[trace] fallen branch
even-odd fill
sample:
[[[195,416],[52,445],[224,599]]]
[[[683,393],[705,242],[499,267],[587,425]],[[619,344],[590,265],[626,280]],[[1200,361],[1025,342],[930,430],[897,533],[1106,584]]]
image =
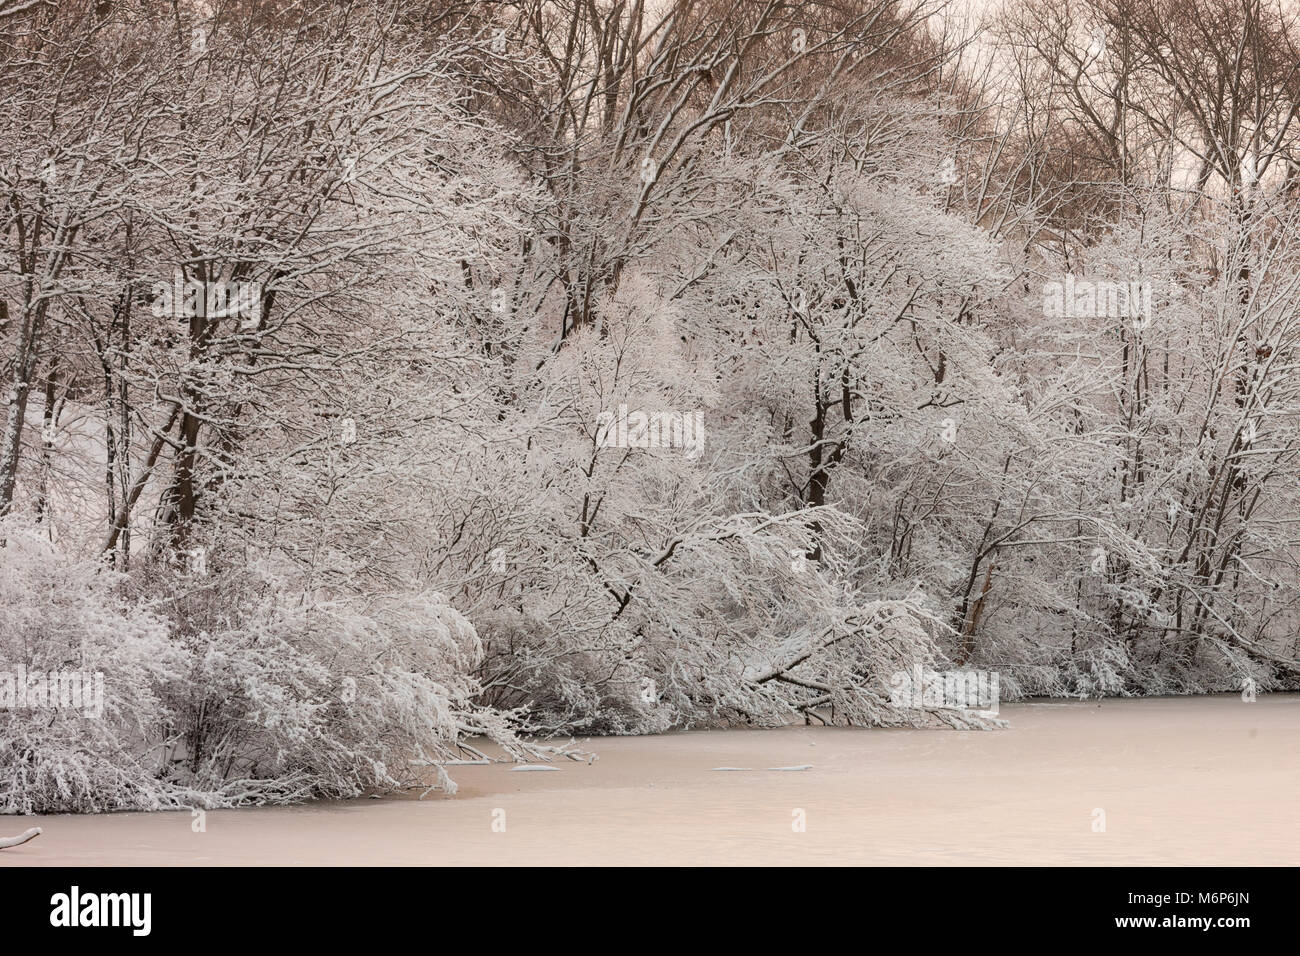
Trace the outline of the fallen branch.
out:
[[[34,827],[15,837],[0,838],[0,849],[12,847],[24,844],[42,833],[41,827]]]

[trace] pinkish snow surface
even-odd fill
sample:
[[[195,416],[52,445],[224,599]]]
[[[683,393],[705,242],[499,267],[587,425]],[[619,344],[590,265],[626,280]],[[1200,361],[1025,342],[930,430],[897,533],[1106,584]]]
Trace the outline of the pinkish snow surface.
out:
[[[1250,705],[1233,696],[1008,705],[1001,711],[1011,726],[995,733],[791,727],[779,730],[708,731],[589,741],[600,757],[591,765],[563,762],[555,773],[517,773],[507,764],[451,768],[462,789],[456,797],[370,799],[298,807],[207,812],[205,832],[193,833],[190,813],[0,818],[0,836],[40,825],[45,834],[21,847],[0,851],[0,866],[36,865],[601,864],[1300,864],[1300,695],[1264,695]],[[1094,832],[1095,809],[1105,813],[1105,832]],[[795,810],[802,810],[807,830],[794,832]],[[807,765],[807,770],[767,770]]]

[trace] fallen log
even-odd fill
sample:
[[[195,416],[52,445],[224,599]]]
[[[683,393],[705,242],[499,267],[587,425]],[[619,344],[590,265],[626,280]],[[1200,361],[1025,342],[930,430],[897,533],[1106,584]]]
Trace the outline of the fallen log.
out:
[[[37,827],[30,829],[15,837],[0,838],[0,849],[17,846],[25,843],[41,834],[41,828]]]

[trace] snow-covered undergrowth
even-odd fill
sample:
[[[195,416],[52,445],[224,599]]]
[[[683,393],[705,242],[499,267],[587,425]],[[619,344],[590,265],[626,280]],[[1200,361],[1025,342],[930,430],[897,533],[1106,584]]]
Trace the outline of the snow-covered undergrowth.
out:
[[[29,690],[0,710],[0,812],[38,813],[232,806],[348,796],[414,784],[437,761],[466,756],[456,745],[466,738],[487,735],[520,756],[544,751],[515,740],[507,719],[472,703],[477,687],[471,675],[483,654],[474,628],[437,593],[368,601],[311,604],[302,593],[292,597],[274,581],[236,573],[207,576],[201,586],[167,568],[175,583],[170,597],[133,595],[128,580],[89,561],[72,559],[31,529],[11,520],[0,524],[0,659],[11,674],[28,676]],[[101,713],[38,696],[32,675],[71,673],[103,676]]]

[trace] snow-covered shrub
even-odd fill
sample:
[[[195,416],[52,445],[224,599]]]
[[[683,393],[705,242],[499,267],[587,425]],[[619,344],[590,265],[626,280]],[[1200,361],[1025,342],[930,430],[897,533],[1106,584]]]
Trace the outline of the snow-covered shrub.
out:
[[[92,700],[89,706],[20,706],[21,698],[0,700],[0,812],[82,812],[124,809],[153,809],[178,805],[178,794],[157,779],[159,733],[169,718],[159,690],[181,679],[186,654],[170,643],[166,621],[142,602],[124,598],[121,577],[106,571],[95,560],[74,558],[46,540],[40,527],[24,526],[12,519],[0,523],[0,674],[14,688],[22,668],[27,676],[76,673],[97,689],[102,674],[102,713]],[[8,696],[8,688],[0,683],[0,697]]]
[[[254,578],[241,569],[211,575],[196,595],[180,600],[178,636],[192,662],[186,678],[171,688],[168,698],[176,718],[168,756],[168,777],[214,805],[287,800],[315,796],[344,797],[416,783],[421,766],[457,755],[461,738],[483,732],[486,724],[470,700],[479,689],[470,676],[482,651],[474,628],[437,593],[326,601],[277,581]],[[506,744],[514,743],[508,734],[498,734]]]
[[[474,752],[467,738],[487,736],[516,756],[537,756],[548,749],[523,743],[513,733],[511,715],[473,704],[482,650],[473,626],[440,595],[432,592],[325,601],[283,577],[213,563],[203,574],[158,562],[141,570],[133,583],[93,560],[72,558],[32,529],[10,519],[0,529],[0,812],[49,813],[280,803],[325,796],[343,797],[425,782],[432,772],[435,784],[453,793],[456,786],[436,762]],[[14,695],[15,678],[53,673],[86,673],[89,688],[103,675],[102,712],[88,695],[84,706],[28,706],[48,680]],[[154,608],[129,595],[143,588],[160,599]]]

